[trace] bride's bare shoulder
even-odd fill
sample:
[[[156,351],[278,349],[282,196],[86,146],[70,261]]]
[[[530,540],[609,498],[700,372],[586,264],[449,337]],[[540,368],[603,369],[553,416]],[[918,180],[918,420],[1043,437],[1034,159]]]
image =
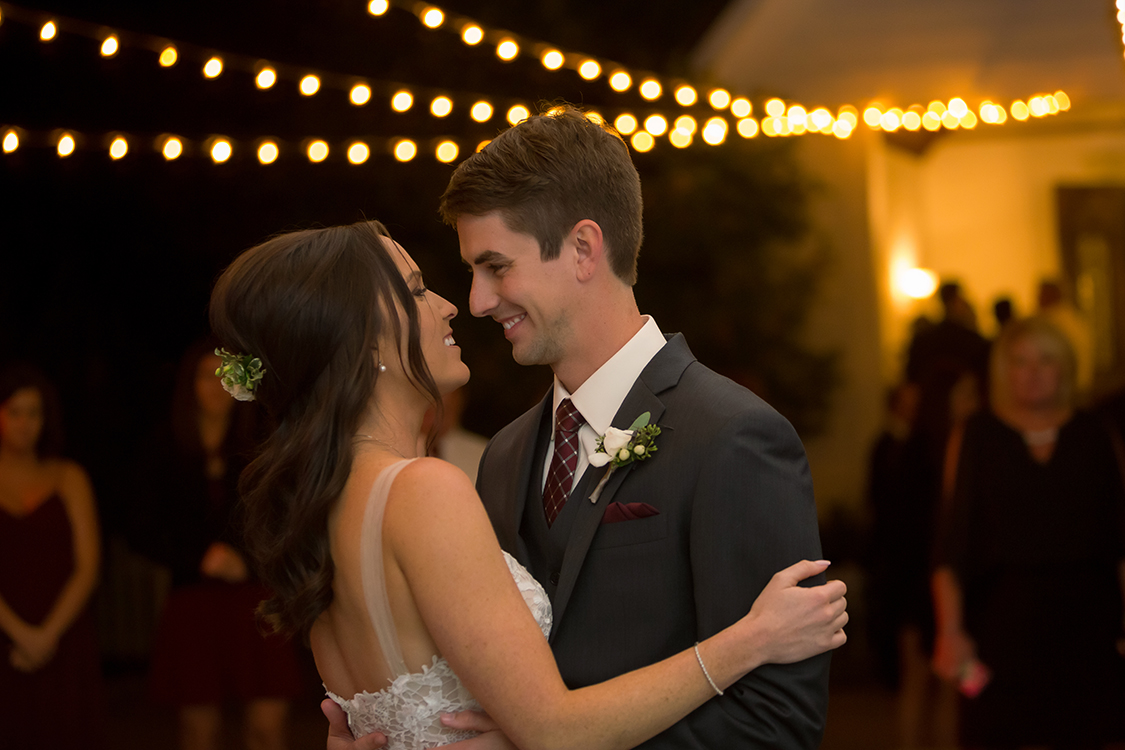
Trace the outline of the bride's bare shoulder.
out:
[[[403,469],[392,485],[387,508],[388,517],[409,521],[418,520],[436,515],[448,520],[483,514],[483,508],[471,480],[460,468],[440,459],[427,457],[414,461]]]

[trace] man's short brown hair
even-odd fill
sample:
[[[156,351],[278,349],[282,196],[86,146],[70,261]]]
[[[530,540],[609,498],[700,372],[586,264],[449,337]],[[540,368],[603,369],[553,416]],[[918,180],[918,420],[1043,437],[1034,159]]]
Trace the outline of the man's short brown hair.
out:
[[[601,226],[611,269],[628,285],[635,284],[637,258],[643,237],[641,183],[624,141],[615,133],[573,106],[559,106],[510,128],[457,167],[441,200],[440,212],[444,220],[453,227],[461,215],[479,216],[498,211],[510,230],[534,236],[539,243],[542,261],[558,258],[563,240],[577,222],[588,218]]]

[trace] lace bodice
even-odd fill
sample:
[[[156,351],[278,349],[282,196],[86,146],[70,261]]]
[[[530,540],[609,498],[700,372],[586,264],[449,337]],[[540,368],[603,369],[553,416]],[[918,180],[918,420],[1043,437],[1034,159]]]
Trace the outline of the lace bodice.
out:
[[[389,608],[382,565],[382,518],[387,496],[395,477],[410,461],[402,461],[385,469],[374,484],[365,514],[361,535],[364,592],[373,627],[392,673],[397,675],[388,687],[375,693],[364,691],[347,700],[328,691],[329,696],[347,712],[352,733],[358,737],[377,730],[388,736],[387,750],[420,750],[437,747],[470,738],[474,733],[447,729],[440,724],[441,713],[481,708],[443,658],[435,655],[430,666],[417,673],[407,672]],[[542,587],[515,559],[505,552],[507,565],[523,597],[545,636],[549,634],[552,621],[551,604]]]

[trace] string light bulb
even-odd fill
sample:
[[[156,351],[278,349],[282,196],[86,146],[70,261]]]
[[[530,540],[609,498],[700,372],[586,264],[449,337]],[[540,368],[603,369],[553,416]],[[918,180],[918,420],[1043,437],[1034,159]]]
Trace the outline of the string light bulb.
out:
[[[660,83],[655,79],[650,78],[643,81],[640,86],[639,90],[643,98],[649,101],[653,101],[659,98],[662,93],[662,88]]]
[[[506,118],[510,125],[514,126],[530,117],[530,111],[525,105],[514,105],[506,112]]]
[[[393,151],[395,158],[401,162],[406,162],[411,160],[417,155],[417,146],[411,139],[401,139],[395,143]]]
[[[279,155],[279,149],[276,143],[267,139],[261,143],[257,150],[257,157],[260,163],[264,165],[268,165],[274,163],[277,159]]]
[[[640,153],[651,151],[655,144],[655,140],[652,134],[645,130],[639,130],[631,137],[630,142],[633,148]]]
[[[1026,121],[1030,115],[1030,111],[1027,105],[1021,100],[1017,100],[1012,103],[1009,109],[1014,118],[1019,121]]]
[[[437,160],[443,163],[452,163],[457,157],[459,152],[459,148],[457,144],[450,140],[445,140],[438,144],[435,150],[435,156]]]
[[[674,97],[678,104],[685,107],[694,105],[697,100],[697,91],[691,86],[686,84],[677,87],[674,93]]]
[[[203,67],[203,73],[205,77],[213,79],[221,75],[223,68],[223,60],[216,56],[208,59]]]
[[[364,163],[368,160],[370,153],[369,147],[363,142],[359,141],[355,141],[349,147],[347,151],[347,157],[349,162],[354,165],[359,165]]]
[[[544,67],[550,70],[556,70],[563,66],[565,62],[565,58],[561,52],[555,49],[551,49],[544,52],[541,57],[541,61]]]
[[[905,112],[902,116],[902,126],[907,130],[913,132],[920,129],[922,124],[921,115],[917,112],[912,110]]]
[[[513,39],[504,39],[498,44],[496,52],[497,56],[502,60],[506,62],[510,62],[518,56],[519,50],[518,44]]]
[[[371,0],[367,7],[369,14],[376,16],[381,16],[389,10],[389,4],[388,0]]]
[[[601,73],[601,65],[596,61],[591,59],[583,62],[579,67],[578,71],[580,76],[586,80],[593,80],[599,77]]]
[[[749,99],[743,98],[737,98],[732,101],[730,107],[731,113],[737,118],[745,118],[751,115],[753,110],[752,104]]]
[[[448,96],[438,96],[433,99],[430,106],[430,111],[433,116],[441,118],[450,114],[453,108],[453,102]]]
[[[669,141],[677,148],[685,148],[691,145],[693,138],[693,132],[680,128],[673,128],[669,134]]]
[[[18,149],[19,145],[20,145],[18,133],[13,129],[8,129],[5,134],[2,141],[2,148],[5,153],[11,153]]]
[[[705,124],[702,130],[701,136],[705,143],[714,146],[720,145],[725,141],[728,131],[728,123],[723,117],[711,117]]]
[[[631,76],[625,70],[618,70],[611,74],[609,81],[610,87],[615,91],[620,92],[624,92],[631,86],[632,82]]]
[[[479,123],[487,122],[493,115],[494,110],[491,104],[486,101],[482,100],[473,104],[470,110],[470,115],[473,120]]]
[[[474,24],[468,24],[462,30],[461,37],[464,43],[470,46],[474,46],[478,44],[483,40],[484,36],[483,30],[478,26]]]
[[[58,29],[54,21],[47,21],[42,26],[40,30],[39,37],[41,41],[47,42],[51,41],[56,37]]]
[[[445,19],[444,13],[438,8],[432,7],[427,9],[422,13],[421,20],[424,25],[431,29],[436,29],[441,26]]]
[[[614,128],[622,135],[628,136],[635,132],[638,127],[638,120],[631,114],[625,113],[618,116],[614,121]]]
[[[180,157],[183,152],[183,144],[180,139],[174,136],[170,136],[165,139],[161,147],[161,152],[163,156],[167,161],[171,161]]]
[[[128,152],[128,142],[124,137],[118,136],[113,139],[109,147],[109,154],[112,160],[118,160],[124,157]]]
[[[104,39],[100,48],[100,55],[107,58],[113,57],[119,51],[119,45],[117,37],[112,34]]]
[[[710,93],[708,99],[710,104],[714,109],[719,110],[725,109],[730,106],[731,98],[729,92],[720,88],[716,88]]]
[[[232,146],[230,142],[224,138],[216,138],[210,149],[210,155],[212,159],[216,164],[225,162],[229,160],[233,152]]]
[[[329,153],[329,146],[325,141],[317,139],[310,142],[307,147],[306,152],[307,158],[314,163],[319,163],[324,161],[327,157]]]
[[[847,139],[854,131],[856,123],[841,117],[836,120],[832,127],[832,134],[839,139]]]
[[[959,97],[955,97],[949,101],[948,110],[952,115],[960,120],[970,111],[965,101]]]
[[[269,89],[276,83],[277,77],[276,73],[271,67],[263,67],[258,73],[255,78],[255,84],[260,89]]]
[[[64,133],[58,138],[57,145],[57,152],[60,157],[63,158],[69,157],[74,151],[76,147],[76,143],[74,137],[68,133]]]
[[[391,102],[392,109],[397,112],[406,112],[413,106],[413,96],[408,90],[400,90],[393,95]]]
[[[686,114],[677,117],[673,123],[673,130],[683,130],[693,135],[697,129],[697,123],[694,117]]]
[[[644,130],[653,136],[659,137],[668,131],[668,122],[662,115],[654,114],[647,117],[644,121]]]
[[[351,89],[349,93],[349,99],[354,106],[365,106],[370,100],[372,95],[372,91],[370,87],[363,83],[357,83]]]
[[[740,136],[747,139],[756,137],[760,129],[757,121],[750,117],[739,119],[736,125],[736,130]]]
[[[170,67],[176,64],[178,60],[178,53],[176,47],[173,45],[167,45],[162,49],[158,59],[159,63],[162,67]]]
[[[320,85],[320,79],[315,74],[308,74],[301,78],[299,85],[299,90],[302,95],[307,96],[315,95],[319,91]]]
[[[772,98],[765,103],[765,111],[772,117],[780,117],[786,112],[786,106],[783,100],[776,98]]]

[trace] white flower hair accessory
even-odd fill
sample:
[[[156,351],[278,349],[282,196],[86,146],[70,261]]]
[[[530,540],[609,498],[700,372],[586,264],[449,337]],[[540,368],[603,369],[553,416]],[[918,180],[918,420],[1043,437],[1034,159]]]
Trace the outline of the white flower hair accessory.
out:
[[[610,469],[603,477],[589,498],[592,503],[596,503],[604,487],[616,469],[648,458],[658,450],[654,440],[662,432],[658,425],[650,425],[651,413],[646,411],[636,419],[627,431],[610,426],[604,435],[597,437],[597,450],[588,457],[591,466],[600,467],[610,464]]]
[[[238,401],[251,401],[255,400],[254,392],[265,372],[260,359],[247,355],[233,354],[224,349],[216,349],[215,353],[223,361],[215,374],[220,378],[223,388]]]

